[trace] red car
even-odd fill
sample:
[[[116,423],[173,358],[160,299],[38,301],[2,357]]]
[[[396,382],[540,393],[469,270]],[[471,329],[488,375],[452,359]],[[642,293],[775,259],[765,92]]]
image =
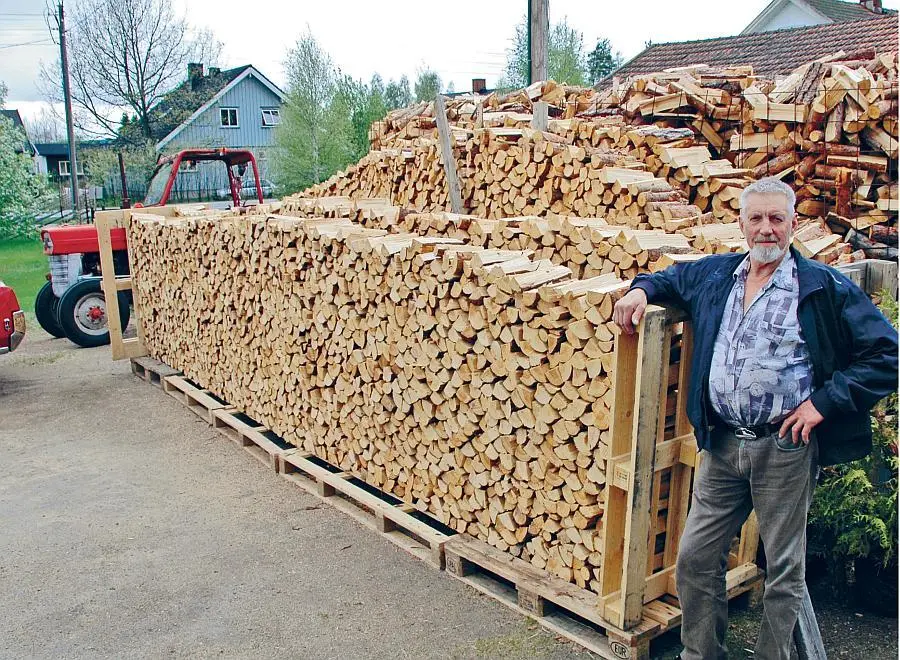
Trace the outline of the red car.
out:
[[[0,281],[0,355],[6,354],[17,348],[24,337],[26,328],[24,312],[20,308],[17,298],[12,289]]]

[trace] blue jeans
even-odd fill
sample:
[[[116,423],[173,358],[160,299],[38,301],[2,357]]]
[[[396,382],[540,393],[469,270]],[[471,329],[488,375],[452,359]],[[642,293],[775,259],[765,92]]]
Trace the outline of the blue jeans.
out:
[[[814,431],[808,445],[792,446],[788,438],[779,441],[776,434],[752,440],[738,439],[730,431],[716,433],[711,451],[704,452],[696,475],[691,505],[680,545],[676,571],[676,581],[682,612],[682,660],[718,660],[726,658],[725,635],[727,626],[726,567],[730,543],[752,510],[756,511],[767,560],[763,616],[754,656],[761,660],[790,660],[792,637],[805,588],[806,518],[816,483],[818,450]]]

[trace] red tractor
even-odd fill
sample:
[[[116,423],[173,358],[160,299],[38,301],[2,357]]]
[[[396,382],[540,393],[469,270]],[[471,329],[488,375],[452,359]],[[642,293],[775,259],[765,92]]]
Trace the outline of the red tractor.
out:
[[[81,347],[92,347],[110,343],[104,295],[100,282],[101,273],[98,234],[94,225],[69,225],[42,229],[41,234],[45,254],[49,256],[50,270],[47,282],[37,294],[35,305],[36,318],[43,329],[55,337],[66,337]],[[182,164],[193,164],[206,161],[220,161],[226,167],[233,206],[241,206],[242,178],[250,164],[259,203],[264,202],[258,169],[252,151],[222,149],[189,149],[160,159],[150,180],[144,203],[135,204],[135,208],[166,206]],[[129,270],[125,229],[115,227],[111,232],[113,255],[117,275],[127,274]],[[126,328],[130,315],[130,292],[119,292],[119,305],[122,327]]]

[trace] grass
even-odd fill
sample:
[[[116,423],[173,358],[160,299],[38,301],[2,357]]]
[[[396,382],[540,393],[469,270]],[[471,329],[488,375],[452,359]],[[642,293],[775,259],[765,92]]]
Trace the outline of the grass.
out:
[[[34,315],[34,301],[39,290],[46,281],[46,275],[49,271],[48,259],[43,253],[42,243],[38,240],[32,239],[9,239],[0,241],[0,279],[14,290],[21,307],[31,319]]]

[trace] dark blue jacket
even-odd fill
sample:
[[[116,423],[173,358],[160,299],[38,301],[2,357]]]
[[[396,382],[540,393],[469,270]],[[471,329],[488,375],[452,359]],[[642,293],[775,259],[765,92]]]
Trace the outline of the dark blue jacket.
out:
[[[791,248],[796,261],[800,294],[798,319],[812,359],[814,392],[809,399],[825,419],[817,428],[821,465],[828,465],[858,459],[871,452],[872,436],[869,411],[878,401],[896,389],[898,376],[898,333],[863,292],[839,272],[821,263],[804,258]],[[678,264],[656,274],[638,276],[631,287],[645,290],[649,301],[677,305],[689,313],[693,321],[695,342],[687,409],[700,449],[710,449],[711,427],[722,423],[709,403],[709,377],[714,346],[733,281],[732,275],[747,254],[735,253],[711,256],[694,262]]]

